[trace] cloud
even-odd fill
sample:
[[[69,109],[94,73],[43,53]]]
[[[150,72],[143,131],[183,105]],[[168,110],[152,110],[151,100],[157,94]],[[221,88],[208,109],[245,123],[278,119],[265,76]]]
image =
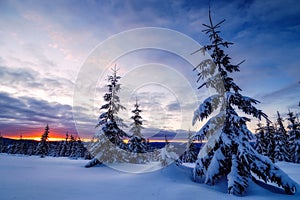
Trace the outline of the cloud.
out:
[[[180,104],[177,102],[172,102],[174,103],[169,103],[171,104],[167,105],[167,110],[170,111],[176,111],[180,110]]]
[[[7,84],[14,85],[12,84],[19,83],[23,83],[25,84],[29,82],[32,82],[38,74],[38,73],[33,70],[28,68],[24,68],[14,69],[6,67],[0,66],[0,77],[2,81],[7,82]]]
[[[37,60],[38,65],[46,69],[52,68],[56,68],[58,66],[56,66],[57,64],[47,57],[44,52],[44,48],[41,47],[35,44],[31,43],[29,44],[24,45],[25,51],[33,55]]]
[[[261,97],[265,103],[267,103],[271,105],[285,105],[287,109],[296,105],[298,105],[298,103],[300,100],[300,95],[299,97],[300,91],[300,84],[296,83],[292,84],[285,87],[272,92],[268,93]]]
[[[70,105],[61,104],[56,102],[50,102],[38,99],[27,97],[21,97],[15,98],[7,93],[0,92],[0,111],[1,109],[0,118],[0,131],[7,136],[15,136],[18,132],[22,132],[35,131],[40,128],[47,124],[51,125],[51,128],[62,134],[67,131],[71,132],[75,135],[77,132],[73,118],[73,111]],[[76,115],[80,117],[80,121],[84,123],[84,129],[81,128],[78,133],[80,137],[91,138],[94,133],[95,120],[88,117],[85,113],[84,108],[79,108],[82,112]],[[81,130],[85,130],[84,132]]]
[[[0,66],[0,78],[2,82],[0,87],[2,92],[6,92],[12,94],[17,97],[20,96],[30,96],[46,100],[54,101],[62,103],[72,104],[72,96],[73,88],[74,84],[70,80],[63,78],[50,76],[48,77],[31,68],[11,68],[3,66]]]
[[[23,97],[15,98],[10,95],[6,93],[0,92],[0,108],[1,112],[0,116],[1,120],[0,130],[8,125],[18,125],[27,126],[29,127],[48,123],[65,124],[66,127],[72,123],[72,118],[71,107],[67,105],[64,105],[56,103],[50,103],[46,101],[34,99],[35,98]]]

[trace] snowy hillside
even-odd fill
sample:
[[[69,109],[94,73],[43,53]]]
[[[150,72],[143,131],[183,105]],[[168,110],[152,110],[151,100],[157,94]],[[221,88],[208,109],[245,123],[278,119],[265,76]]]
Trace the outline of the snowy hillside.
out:
[[[108,167],[102,166],[87,169],[83,166],[88,162],[85,160],[71,160],[67,158],[57,158],[49,157],[45,158],[20,156],[12,156],[4,154],[0,154],[0,200],[18,199],[23,200],[54,200],[58,199],[71,200],[87,200],[98,199],[112,200],[127,199],[134,200],[161,199],[165,200],[178,199],[206,199],[244,199],[251,200],[270,199],[274,200],[285,199],[295,200],[300,198],[299,192],[295,195],[277,194],[267,190],[251,182],[248,191],[243,198],[227,194],[227,187],[225,182],[212,186],[205,185],[193,182],[190,178],[188,170],[183,169],[173,165],[167,167],[150,173],[133,174],[117,171]],[[282,162],[277,164],[297,182],[300,183],[300,164],[295,164]]]

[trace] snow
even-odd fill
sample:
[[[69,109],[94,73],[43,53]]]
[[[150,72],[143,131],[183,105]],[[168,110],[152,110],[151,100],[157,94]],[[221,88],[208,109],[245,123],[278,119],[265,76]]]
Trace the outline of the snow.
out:
[[[108,164],[108,168],[109,167],[118,171],[130,173],[136,174],[141,173],[146,173],[156,171],[162,168],[162,166],[160,162],[151,162],[153,163],[145,164],[139,164],[121,163],[116,163]]]
[[[71,200],[91,200],[95,199],[120,200],[125,200],[129,199],[133,200],[164,199],[162,200],[187,199],[191,200],[196,199],[225,199],[242,199],[239,197],[227,194],[227,190],[226,179],[213,186],[193,182],[191,179],[191,168],[194,164],[188,164],[178,167],[174,164],[170,165],[165,168],[158,167],[158,163],[152,163],[148,165],[139,165],[138,170],[144,170],[157,168],[158,170],[152,172],[142,173],[127,173],[105,166],[99,166],[91,168],[83,168],[88,160],[73,160],[66,158],[55,158],[51,157],[41,158],[34,156],[13,156],[5,154],[0,154],[0,200],[18,199],[23,200],[54,200],[58,199]],[[243,200],[281,200],[286,199],[293,200],[300,199],[300,193],[293,195],[278,194],[265,189],[255,184],[250,179],[248,191],[243,198]],[[300,165],[291,163],[280,162],[276,164],[297,182],[300,183]],[[135,167],[137,165],[119,164],[126,168]],[[114,168],[120,168],[120,165]]]

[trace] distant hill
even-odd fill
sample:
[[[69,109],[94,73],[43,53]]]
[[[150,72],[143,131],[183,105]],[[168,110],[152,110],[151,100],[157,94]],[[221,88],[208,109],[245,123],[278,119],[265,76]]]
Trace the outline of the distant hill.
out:
[[[172,140],[175,137],[177,133],[175,132],[168,131],[164,130],[160,130],[159,132],[154,135],[153,135],[147,139],[154,140],[165,140],[165,136],[168,140]]]

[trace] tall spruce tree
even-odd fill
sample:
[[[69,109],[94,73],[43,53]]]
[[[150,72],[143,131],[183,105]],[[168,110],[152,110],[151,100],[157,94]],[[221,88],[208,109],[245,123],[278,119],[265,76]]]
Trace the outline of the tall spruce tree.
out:
[[[199,88],[204,86],[216,89],[217,94],[211,96],[204,101],[194,113],[193,125],[198,120],[202,121],[210,116],[214,112],[219,112],[215,116],[211,117],[196,135],[205,135],[208,140],[199,153],[194,170],[194,179],[199,181],[204,179],[205,184],[215,184],[217,180],[223,177],[227,177],[228,189],[228,193],[238,195],[243,194],[246,190],[253,173],[266,182],[270,181],[275,183],[284,189],[286,193],[294,193],[296,183],[287,175],[267,158],[258,153],[250,144],[250,140],[254,138],[253,134],[248,129],[245,123],[251,120],[249,118],[239,116],[235,109],[257,118],[261,119],[262,117],[267,118],[266,114],[256,108],[253,104],[259,103],[257,100],[240,94],[241,89],[228,74],[240,71],[239,66],[242,63],[235,65],[230,62],[231,58],[225,53],[224,49],[229,47],[232,43],[224,41],[221,37],[219,29],[224,20],[216,24],[212,22],[210,10],[209,11],[209,25],[203,24],[206,28],[204,32],[209,35],[211,43],[198,50],[203,52],[207,51],[211,52],[212,60],[205,60],[196,67],[200,69],[199,78],[205,81]]]
[[[300,163],[300,123],[296,121],[296,117],[293,112],[289,111],[288,116],[289,126],[288,124],[289,133],[288,131],[289,138],[288,138],[290,150],[290,160],[291,162]]]
[[[103,97],[105,102],[100,108],[101,111],[103,111],[100,115],[96,127],[100,129],[98,133],[94,136],[95,142],[91,143],[88,148],[89,152],[95,157],[88,163],[87,163],[86,167],[91,167],[99,163],[107,163],[124,162],[128,161],[126,154],[128,146],[124,143],[123,139],[128,136],[121,128],[126,125],[124,124],[122,119],[118,115],[119,111],[126,108],[120,104],[120,99],[117,93],[121,90],[121,86],[119,82],[121,78],[117,73],[116,65],[112,70],[112,74],[108,76],[108,83],[107,85],[108,91]]]
[[[48,130],[50,130],[48,124],[47,124],[45,128],[45,130],[41,137],[41,139],[37,147],[36,151],[36,155],[38,155],[42,158],[43,158],[47,155],[48,155],[49,148],[48,141],[50,131]]]
[[[132,122],[130,132],[134,133],[130,136],[128,143],[128,145],[129,151],[132,152],[130,157],[130,161],[136,163],[143,163],[147,162],[147,144],[146,140],[141,133],[141,131],[143,128],[142,124],[143,124],[142,118],[139,114],[143,111],[139,109],[139,105],[137,99],[134,105],[135,109],[131,111],[134,115],[130,118],[134,121]]]

